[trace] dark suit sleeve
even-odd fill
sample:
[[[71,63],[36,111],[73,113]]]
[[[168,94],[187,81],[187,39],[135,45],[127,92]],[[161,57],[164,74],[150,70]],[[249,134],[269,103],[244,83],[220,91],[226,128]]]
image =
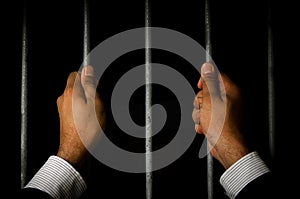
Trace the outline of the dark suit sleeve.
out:
[[[52,199],[54,198],[49,195],[49,194],[38,189],[30,188],[24,188],[20,190],[20,197],[18,198],[33,199]]]
[[[244,188],[243,188],[237,196],[236,199],[259,199],[276,198],[279,196],[275,197],[278,192],[274,185],[275,185],[274,180],[274,175],[270,172],[269,172],[265,174],[252,181]]]

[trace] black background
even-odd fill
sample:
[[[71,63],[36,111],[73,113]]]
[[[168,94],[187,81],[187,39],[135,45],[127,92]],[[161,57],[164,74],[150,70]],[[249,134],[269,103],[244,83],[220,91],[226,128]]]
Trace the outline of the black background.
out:
[[[278,175],[278,187],[292,197],[294,190],[294,184],[290,182],[297,173],[295,160],[296,152],[294,148],[297,135],[295,119],[297,119],[295,92],[293,85],[297,85],[292,75],[296,66],[295,58],[291,54],[290,41],[297,23],[295,13],[286,2],[269,3],[265,0],[235,1],[211,1],[211,27],[212,57],[219,70],[227,74],[242,90],[245,108],[245,128],[244,133],[250,145],[261,153],[269,165]],[[15,170],[10,176],[10,193],[16,193],[20,187],[20,129],[21,57],[23,6],[27,7],[28,35],[28,181],[43,164],[49,156],[57,152],[59,141],[59,124],[56,100],[63,92],[68,74],[79,69],[82,62],[83,52],[83,1],[36,1],[14,2],[9,16],[11,16],[13,27],[11,46],[15,46],[11,54],[15,55],[10,61],[15,74],[15,102],[13,114],[9,114],[13,129],[10,133],[15,141],[13,166],[7,165]],[[194,198],[207,198],[206,183],[206,159],[196,158],[203,139],[202,135],[198,135],[187,152],[179,159],[167,167],[153,173],[153,198],[173,198],[177,197]],[[125,30],[144,26],[144,1],[102,1],[90,0],[90,34],[91,49],[107,38]],[[177,1],[165,0],[151,2],[152,26],[174,29],[191,37],[205,47],[204,10],[204,1]],[[86,174],[88,189],[82,198],[145,198],[145,175],[124,173],[108,168],[92,158]],[[267,79],[268,53],[267,45],[268,9],[271,9],[271,23],[273,30],[274,57],[276,150],[274,159],[270,158],[268,142],[268,88]],[[125,55],[115,62],[102,80],[100,89],[105,103],[109,104],[110,92],[120,76],[129,69],[144,62],[144,51],[137,51]],[[175,68],[187,77],[196,91],[196,85],[199,75],[186,61],[175,55],[161,51],[153,51],[152,58],[154,62],[160,62]],[[117,129],[113,121],[109,120],[110,137],[121,147],[140,152],[144,150],[143,140],[129,138]],[[153,86],[153,98],[155,102],[167,105],[176,101],[172,93],[161,87]],[[160,148],[171,139],[176,127],[176,118],[164,128],[164,133],[154,139],[154,147]],[[144,90],[142,88],[134,94],[131,106],[142,107],[133,118],[138,123],[143,124],[143,116]],[[215,185],[214,190],[215,198],[227,198],[218,181],[224,169],[215,160]],[[170,109],[168,113],[172,115],[178,113],[175,108],[173,114]],[[289,115],[296,114],[295,118]]]

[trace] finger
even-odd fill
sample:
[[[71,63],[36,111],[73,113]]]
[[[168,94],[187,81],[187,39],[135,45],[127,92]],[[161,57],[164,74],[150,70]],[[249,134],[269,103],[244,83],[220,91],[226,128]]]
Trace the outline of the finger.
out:
[[[203,87],[203,81],[201,77],[200,76],[199,82],[198,80],[197,87],[200,89],[204,88]]]
[[[195,124],[200,124],[200,110],[198,109],[193,109],[192,116],[193,120]]]
[[[77,75],[77,72],[71,72],[68,77],[65,89],[72,89],[74,85],[75,80]]]
[[[92,66],[88,65],[83,68],[81,78],[82,88],[83,86],[85,96],[88,102],[94,102],[95,98],[96,89],[97,85],[96,80],[94,76],[94,70]]]
[[[219,86],[219,76],[216,71],[212,64],[208,63],[204,63],[201,68],[201,76],[204,82],[202,85],[204,94],[209,94],[213,97],[219,97],[221,96]]]
[[[195,109],[199,109],[200,107],[198,100],[198,98],[196,95],[193,102],[193,105]]]
[[[73,99],[75,100],[80,99],[84,100],[85,103],[86,99],[85,94],[84,92],[81,81],[81,76],[78,72],[77,75],[78,76],[76,76],[73,88],[73,93],[74,97]]]
[[[68,96],[72,95],[79,96],[79,98],[74,98],[77,99],[82,99],[82,97],[85,101],[85,98],[81,84],[80,77],[79,73],[77,72],[71,72],[68,77],[66,85],[63,96]]]
[[[201,91],[203,90],[199,91],[195,97],[193,102],[194,108],[199,109],[200,109],[201,105],[202,107],[203,99],[203,91]]]
[[[195,131],[200,134],[203,134],[203,131],[200,125],[199,124],[195,124]]]

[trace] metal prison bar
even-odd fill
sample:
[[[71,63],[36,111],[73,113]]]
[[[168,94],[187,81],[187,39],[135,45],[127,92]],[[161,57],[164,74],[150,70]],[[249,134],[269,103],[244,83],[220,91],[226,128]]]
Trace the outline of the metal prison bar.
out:
[[[275,152],[275,103],[274,82],[274,77],[273,75],[274,71],[273,50],[273,39],[271,21],[271,10],[270,1],[268,1],[268,106],[269,104],[268,109],[269,116],[268,114],[269,122],[269,147],[272,160],[273,158],[274,160]]]
[[[211,55],[212,51],[211,40],[211,26],[210,13],[209,0],[205,0],[205,38],[206,58],[206,62],[211,62]],[[209,152],[207,155],[207,198],[209,199],[213,199],[213,189],[214,185],[213,174],[214,169],[213,168],[213,158],[211,154]],[[207,146],[208,148],[208,143]]]
[[[89,23],[89,7],[88,0],[84,0],[84,26],[83,35],[84,33],[83,42],[83,64],[85,65],[89,64],[88,63],[87,57],[90,50],[90,40],[89,35],[90,37]]]
[[[152,113],[151,109],[152,99],[151,76],[152,78],[151,69],[151,51],[150,47],[151,41],[151,33],[149,29],[150,26],[151,28],[151,13],[149,0],[145,0],[145,28],[146,26],[145,33],[145,85],[146,89],[145,98],[145,111],[146,109],[145,118],[145,152],[146,158],[145,156],[146,176],[146,199],[151,199],[152,197]]]
[[[152,128],[151,98],[152,94],[151,87],[151,53],[150,49],[151,39],[151,35],[147,27],[151,27],[151,17],[150,0],[145,0],[145,25],[146,29],[145,34],[145,73],[146,83],[145,81],[146,89],[146,99],[145,103],[146,113],[145,117],[146,121],[146,129],[145,127],[146,141],[145,145],[146,153],[146,199],[152,199],[152,159],[151,155],[152,147]],[[21,85],[21,169],[21,188],[23,188],[27,180],[27,134],[28,136],[27,127],[27,121],[28,123],[27,112],[28,98],[27,93],[28,89],[27,80],[27,71],[28,41],[28,32],[27,28],[28,24],[26,15],[26,5],[24,5],[22,41],[22,71],[21,78],[22,78]],[[268,97],[269,103],[269,146],[271,155],[274,159],[275,151],[274,104],[274,82],[273,71],[274,67],[273,54],[273,46],[271,20],[271,14],[269,8],[268,19],[268,89],[269,93]],[[89,17],[88,0],[84,0],[84,19],[83,42],[83,52],[84,64],[89,63],[86,59],[89,51],[90,51],[89,24]],[[207,53],[206,61],[211,61],[210,58],[212,54],[211,37],[211,26],[210,13],[209,0],[205,0],[205,45]],[[208,153],[207,162],[207,189],[208,199],[213,199],[214,186],[213,177],[213,157]]]
[[[21,79],[22,77],[21,84],[21,188],[23,188],[26,182],[27,172],[27,106],[28,102],[27,97],[27,57],[28,53],[27,28],[26,8],[24,5],[23,16],[23,23],[22,44],[22,70]]]

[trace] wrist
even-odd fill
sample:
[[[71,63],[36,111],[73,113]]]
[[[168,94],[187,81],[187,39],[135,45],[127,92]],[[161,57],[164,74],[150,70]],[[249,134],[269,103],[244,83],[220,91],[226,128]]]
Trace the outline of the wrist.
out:
[[[57,156],[63,159],[73,166],[77,171],[78,169],[78,171],[82,169],[82,165],[84,164],[86,157],[85,157],[86,155],[81,154],[79,157],[78,155],[66,152],[64,150],[60,150],[57,152]]]
[[[243,157],[249,153],[250,153],[250,150],[243,142],[235,140],[228,140],[228,139],[225,141],[219,142],[220,144],[217,143],[215,147],[215,148],[217,151],[219,157],[218,158],[220,162],[223,166],[226,170],[227,169],[236,162]]]

